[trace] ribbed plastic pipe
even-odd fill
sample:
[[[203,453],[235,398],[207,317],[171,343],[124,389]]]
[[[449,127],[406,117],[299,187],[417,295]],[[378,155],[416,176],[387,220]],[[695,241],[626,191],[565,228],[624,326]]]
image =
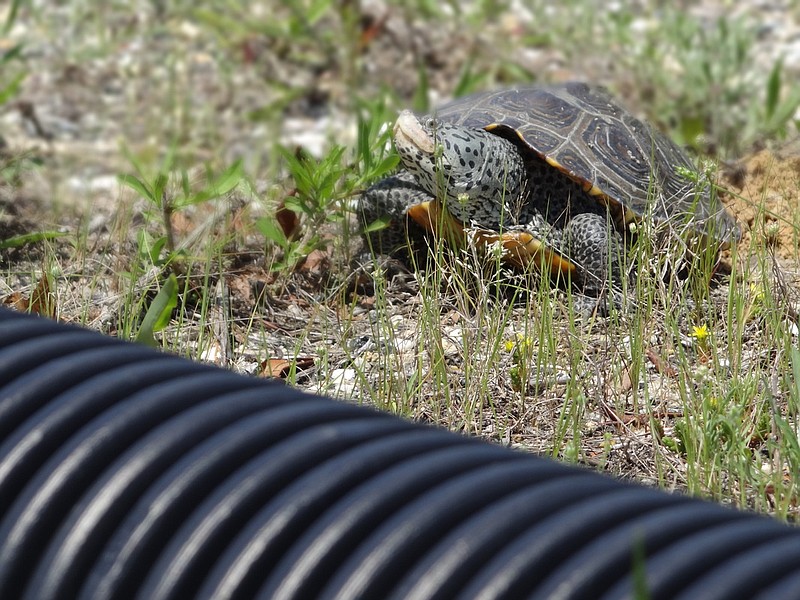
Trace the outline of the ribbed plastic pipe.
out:
[[[54,599],[321,598],[632,598],[644,590],[647,598],[800,598],[800,532],[771,519],[649,489],[346,403],[304,394],[283,385],[237,375],[73,327],[0,309],[0,598]]]

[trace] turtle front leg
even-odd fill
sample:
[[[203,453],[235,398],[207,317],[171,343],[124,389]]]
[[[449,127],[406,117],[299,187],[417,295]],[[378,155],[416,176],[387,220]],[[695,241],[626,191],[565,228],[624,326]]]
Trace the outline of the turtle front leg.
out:
[[[430,194],[420,187],[412,174],[407,171],[401,171],[378,182],[366,190],[358,199],[356,210],[359,224],[363,228],[365,240],[373,251],[381,255],[402,256],[410,254],[408,246],[410,241],[412,248],[423,240],[424,230],[408,217],[410,207],[432,201]],[[381,220],[385,226],[379,228]]]
[[[572,218],[567,225],[564,232],[565,244],[568,256],[576,265],[577,282],[585,294],[604,299],[610,293],[616,305],[621,290],[624,259],[624,245],[622,237],[616,230],[613,225],[605,216],[592,213],[581,213]]]
[[[412,174],[407,171],[401,171],[379,181],[363,192],[356,200],[355,213],[364,244],[362,249],[351,261],[351,273],[347,284],[349,291],[372,296],[375,292],[375,282],[378,271],[391,287],[398,285],[405,290],[413,289],[413,275],[407,268],[408,261],[426,248],[424,241],[425,231],[407,215],[411,206],[431,201],[430,195],[420,188]]]

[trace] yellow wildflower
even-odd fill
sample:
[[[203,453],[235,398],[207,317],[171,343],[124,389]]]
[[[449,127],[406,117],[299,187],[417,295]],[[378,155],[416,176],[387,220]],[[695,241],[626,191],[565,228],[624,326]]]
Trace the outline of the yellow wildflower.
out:
[[[690,337],[695,338],[698,342],[703,343],[708,337],[710,333],[706,324],[701,324],[703,325],[693,327]]]

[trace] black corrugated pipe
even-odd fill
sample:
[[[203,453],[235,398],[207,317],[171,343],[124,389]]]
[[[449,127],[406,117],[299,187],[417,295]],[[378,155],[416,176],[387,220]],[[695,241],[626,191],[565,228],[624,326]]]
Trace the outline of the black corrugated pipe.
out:
[[[240,376],[77,328],[0,309],[0,598],[58,599],[275,598],[627,598],[646,590],[647,598],[800,598],[800,532],[774,520],[634,485],[353,405],[301,393],[283,385]]]

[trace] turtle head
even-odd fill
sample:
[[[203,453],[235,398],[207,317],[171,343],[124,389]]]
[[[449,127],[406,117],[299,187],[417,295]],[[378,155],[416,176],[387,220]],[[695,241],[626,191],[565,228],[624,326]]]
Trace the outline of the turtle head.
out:
[[[499,219],[500,207],[504,202],[510,206],[519,201],[523,191],[525,180],[525,164],[515,146],[507,140],[483,130],[445,123],[434,118],[419,119],[409,111],[403,111],[394,126],[395,145],[406,169],[414,175],[419,185],[434,197],[444,201],[448,211],[463,223],[477,222],[484,226],[494,226]]]

